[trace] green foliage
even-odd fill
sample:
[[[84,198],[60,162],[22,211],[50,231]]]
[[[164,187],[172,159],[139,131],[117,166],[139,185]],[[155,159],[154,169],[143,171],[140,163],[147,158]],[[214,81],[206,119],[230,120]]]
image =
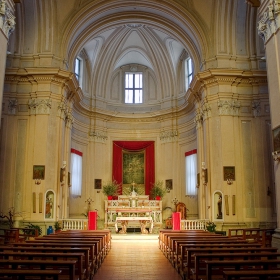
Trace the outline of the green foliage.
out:
[[[206,227],[207,231],[211,232],[215,232],[215,230],[216,226],[214,222],[207,222]]]
[[[162,198],[166,194],[167,190],[166,189],[163,185],[163,181],[156,181],[153,186],[151,190],[151,193],[150,193],[153,198],[156,198],[158,196]]]
[[[120,185],[114,180],[115,181],[107,182],[104,186],[103,184],[102,190],[103,194],[107,196],[113,196],[117,195],[118,191],[118,189]]]
[[[40,226],[32,224],[33,223],[29,223],[25,228],[33,229],[37,229],[38,230],[38,234],[39,236],[42,235],[42,230]],[[28,233],[26,234],[34,234],[34,231],[32,230]]]
[[[61,230],[62,229],[61,225],[57,220],[54,225],[55,230],[58,231],[56,230]]]

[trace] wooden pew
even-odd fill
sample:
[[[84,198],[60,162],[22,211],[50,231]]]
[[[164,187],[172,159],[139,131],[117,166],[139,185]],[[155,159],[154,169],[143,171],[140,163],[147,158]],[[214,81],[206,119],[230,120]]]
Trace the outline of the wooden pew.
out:
[[[180,250],[179,244],[197,244],[195,243],[205,244],[209,243],[210,240],[212,244],[213,243],[229,243],[234,244],[232,243],[240,244],[244,244],[249,243],[245,240],[233,238],[225,238],[223,237],[222,239],[218,238],[211,238],[211,236],[203,239],[199,238],[198,239],[188,236],[169,236],[168,244],[169,247],[165,254],[168,259],[173,263],[174,261],[180,253],[179,248]]]
[[[193,233],[191,234],[200,233],[207,233],[207,231],[201,230],[177,230],[165,229],[161,229],[159,232],[159,247],[161,250],[161,245],[163,241],[164,237],[165,234],[178,233]]]
[[[273,279],[280,279],[280,269],[276,270],[252,270],[232,271],[225,271],[223,272],[225,279],[225,280],[238,279],[240,278],[238,277],[242,277],[242,279],[269,279],[266,277],[273,277]]]
[[[38,275],[41,278],[34,278],[37,279],[42,279],[41,277],[52,277],[53,280],[58,280],[61,273],[61,270],[37,270],[33,269],[29,270],[25,269],[20,269],[16,270],[10,269],[0,269],[0,276],[4,276],[6,277],[2,279],[7,279],[7,276],[12,276],[14,280],[15,279],[25,279],[26,276],[34,276],[38,277]]]
[[[105,242],[107,251],[109,251],[111,247],[111,239],[112,239],[110,230],[105,229],[103,230],[71,230],[63,231],[59,234],[67,235],[71,235],[75,236],[76,235],[81,236],[79,235],[88,236],[94,235],[93,236],[99,235],[100,237],[101,235],[105,236]]]
[[[234,262],[235,261],[240,264],[246,261],[258,262],[262,260],[274,261],[278,261],[280,256],[280,252],[264,252],[254,253],[238,252],[230,253],[226,252],[224,253],[215,253],[211,254],[207,253],[198,253],[194,254],[194,267],[191,268],[191,272],[193,276],[192,280],[193,279],[204,279],[207,267],[206,263],[210,262],[217,263],[215,264],[230,261]],[[212,275],[207,273],[206,275]]]
[[[168,249],[169,251],[170,243],[169,241],[171,237],[184,237],[184,236],[189,239],[197,239],[195,238],[203,239],[212,238],[227,239],[228,237],[216,234],[204,232],[205,233],[192,233],[190,232],[186,233],[164,233],[162,236],[161,246],[160,248],[166,256]]]
[[[279,264],[280,264],[280,260],[278,259],[267,259],[265,260],[261,259],[257,260],[256,259],[252,260],[227,260],[205,261],[206,267],[203,274],[198,271],[202,271],[201,270],[199,270],[200,265],[195,264],[196,270],[195,274],[192,278],[196,280],[201,279],[212,280],[212,275],[216,278],[218,274],[222,277],[224,269],[231,270],[239,270],[260,269],[267,270],[276,269]]]
[[[75,260],[76,262],[77,274],[80,280],[81,279],[88,279],[86,267],[83,265],[83,261],[84,255],[83,253],[59,253],[31,252],[20,252],[4,251],[6,252],[1,252],[0,257],[0,259],[9,260],[17,259],[17,260],[21,259],[22,260],[39,260],[37,259],[43,260],[47,263],[50,259],[52,261],[59,260]]]
[[[178,262],[179,257],[181,254],[181,245],[196,244],[200,244],[204,245],[211,244],[240,244],[242,245],[247,244],[249,243],[245,240],[233,239],[235,238],[222,239],[222,241],[219,239],[212,239],[210,238],[206,240],[196,240],[176,239],[172,241],[174,241],[173,250],[174,250],[173,255],[173,262],[174,262],[173,266],[175,266]],[[256,245],[256,243],[251,243],[250,246],[251,247],[252,245]],[[259,243],[257,246],[261,246]]]
[[[86,274],[88,278],[90,274],[92,269],[89,260],[89,248],[76,248],[66,247],[60,248],[59,246],[57,247],[41,247],[43,246],[37,247],[39,246],[33,247],[29,247],[23,246],[25,244],[21,242],[22,246],[17,246],[10,247],[4,246],[0,246],[0,252],[8,252],[6,251],[20,252],[33,253],[31,252],[40,253],[70,253],[68,254],[75,253],[82,253],[84,256],[83,262],[86,269]]]
[[[39,238],[32,241],[26,241],[26,243],[30,243],[34,244],[35,243],[42,243],[40,244],[46,243],[59,244],[57,245],[66,244],[73,246],[75,246],[84,245],[89,247],[91,251],[91,256],[92,256],[91,260],[94,268],[96,271],[100,266],[102,262],[102,253],[100,247],[100,242],[97,240],[93,239],[81,240],[81,238],[71,239],[73,238],[61,238],[57,239],[53,238]],[[93,254],[92,252],[93,249]]]
[[[182,245],[181,253],[181,257],[179,261],[179,272],[181,276],[185,279],[185,278],[190,279],[191,273],[191,269],[194,268],[194,259],[193,255],[195,254],[206,253],[210,254],[221,253],[255,253],[253,254],[260,252],[277,252],[277,248],[264,248],[260,247],[254,248],[253,247],[247,248],[222,248],[218,247],[214,248],[206,248],[208,247],[202,248],[190,248],[186,245]]]
[[[236,237],[240,237],[246,240],[255,242],[259,242],[263,247],[267,247],[271,246],[272,234],[274,233],[275,229],[269,229],[251,228],[244,228],[240,229],[229,229],[228,234],[229,237],[235,236]]]
[[[261,248],[261,244],[255,243],[233,242],[233,243],[228,240],[222,241],[210,240],[207,242],[202,243],[200,242],[193,243],[191,242],[186,242],[182,243],[178,242],[178,250],[175,255],[174,253],[174,258],[173,262],[174,262],[173,266],[179,271],[180,264],[181,248],[187,245],[189,249],[190,248]]]
[[[17,270],[24,266],[24,269],[28,269],[31,270],[36,269],[45,270],[50,269],[61,270],[61,275],[63,275],[63,279],[76,280],[79,278],[75,276],[75,269],[76,261],[74,260],[67,260],[69,261],[61,260],[52,260],[54,261],[48,260],[49,261],[43,260],[8,260],[0,259],[0,269],[11,269],[15,269]],[[66,276],[67,278],[64,277]]]
[[[97,236],[93,236],[83,235],[85,234],[79,235],[75,234],[74,236],[72,235],[67,234],[67,235],[60,234],[56,235],[57,234],[53,234],[49,235],[36,238],[35,240],[70,240],[74,242],[77,241],[90,241],[94,243],[95,243],[97,253],[96,255],[99,260],[100,258],[100,264],[104,259],[107,253],[107,250],[105,241],[105,237],[101,235],[101,236],[95,235]]]

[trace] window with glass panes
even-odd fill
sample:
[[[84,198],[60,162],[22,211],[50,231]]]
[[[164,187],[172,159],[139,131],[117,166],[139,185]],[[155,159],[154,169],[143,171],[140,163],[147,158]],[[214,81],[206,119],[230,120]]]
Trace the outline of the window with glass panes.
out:
[[[187,58],[185,61],[185,77],[186,89],[188,89],[193,77],[193,67],[191,58]]]
[[[143,77],[142,73],[126,73],[125,76],[125,103],[136,104],[142,103],[143,101]]]
[[[75,74],[78,81],[80,80],[81,65],[81,59],[77,58],[75,60]]]

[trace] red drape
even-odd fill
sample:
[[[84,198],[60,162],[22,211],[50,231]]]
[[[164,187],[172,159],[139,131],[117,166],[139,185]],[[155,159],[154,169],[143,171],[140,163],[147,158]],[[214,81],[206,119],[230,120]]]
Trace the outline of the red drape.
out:
[[[120,184],[122,184],[122,150],[124,149],[128,151],[136,151],[145,150],[146,154],[145,161],[145,194],[150,196],[150,191],[155,181],[155,166],[154,145],[154,141],[113,141],[113,180],[116,180]]]

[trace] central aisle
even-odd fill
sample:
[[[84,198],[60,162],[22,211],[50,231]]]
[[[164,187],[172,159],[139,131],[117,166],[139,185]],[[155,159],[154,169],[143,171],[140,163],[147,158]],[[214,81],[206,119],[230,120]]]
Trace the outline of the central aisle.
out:
[[[128,235],[130,239],[116,239],[112,238],[112,247],[98,271],[94,276],[94,280],[171,280],[181,280],[180,276],[160,250],[158,247],[158,239],[142,239],[135,234],[133,239],[133,235]]]

